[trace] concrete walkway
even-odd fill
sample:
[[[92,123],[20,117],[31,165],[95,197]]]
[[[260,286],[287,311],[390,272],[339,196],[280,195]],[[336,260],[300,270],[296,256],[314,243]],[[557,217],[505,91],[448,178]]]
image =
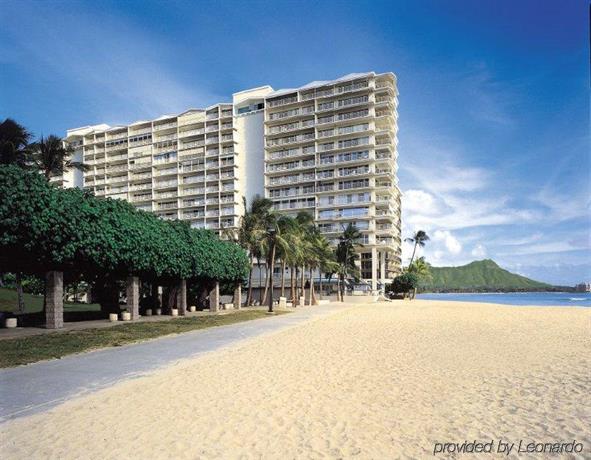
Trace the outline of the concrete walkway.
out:
[[[61,359],[42,362],[19,367],[0,370],[0,422],[46,410],[74,397],[109,387],[124,379],[139,377],[182,359],[193,357],[237,343],[245,339],[283,330],[350,308],[351,305],[334,303],[327,305],[300,308],[289,314],[249,321],[202,330],[194,331],[141,343],[106,349],[75,355],[67,356]]]

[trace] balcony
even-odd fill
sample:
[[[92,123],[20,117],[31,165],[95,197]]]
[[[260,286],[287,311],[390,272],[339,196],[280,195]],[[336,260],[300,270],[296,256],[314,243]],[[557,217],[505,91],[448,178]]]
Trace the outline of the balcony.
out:
[[[150,160],[146,160],[148,161],[136,161],[133,163],[129,163],[129,168],[132,170],[143,169],[151,167],[152,164]]]
[[[286,150],[271,152],[267,155],[269,160],[281,160],[279,159],[315,154],[315,149],[312,145],[307,147],[299,148],[294,148]]]
[[[273,100],[269,100],[267,101],[267,105],[272,108],[273,107],[277,107],[295,103],[299,101],[297,95],[292,95],[294,96],[285,97],[278,99]]]
[[[170,122],[164,124],[154,125],[154,131],[158,131],[168,129],[177,128],[177,122]]]
[[[187,137],[197,135],[201,135],[205,133],[205,129],[201,128],[200,129],[186,130],[188,131],[179,132],[178,136],[181,137]]]
[[[177,195],[176,191],[170,191],[168,192],[157,192],[155,196],[155,199],[161,199],[172,198],[176,198]]]
[[[145,194],[135,195],[130,198],[130,201],[133,202],[151,201],[152,197],[151,193],[147,193],[149,194]]]
[[[178,186],[178,181],[176,180],[172,181],[165,181],[155,182],[154,184],[154,188],[157,189],[167,188],[176,187]]]
[[[271,139],[267,139],[267,147],[275,147],[284,145],[293,144],[310,141],[314,140],[316,134],[312,133],[308,133],[306,134],[302,134],[283,138]]]
[[[203,187],[199,187],[195,188],[186,188],[182,191],[182,195],[184,196],[191,195],[200,195],[205,193],[205,188]]]

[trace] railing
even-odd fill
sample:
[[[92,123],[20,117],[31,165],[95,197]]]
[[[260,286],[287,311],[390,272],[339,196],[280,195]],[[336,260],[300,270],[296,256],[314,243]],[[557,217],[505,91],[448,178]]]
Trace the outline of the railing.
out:
[[[175,128],[177,127],[177,123],[175,122],[169,122],[171,123],[167,123],[158,125],[154,125],[154,130],[160,130],[170,128]]]
[[[184,137],[194,135],[200,135],[205,133],[205,130],[203,129],[192,129],[194,130],[182,131],[184,132],[179,132],[178,136],[180,137]]]
[[[158,189],[159,188],[174,187],[178,185],[178,181],[174,180],[175,181],[167,181],[155,182],[154,184],[154,188]]]
[[[297,95],[295,96],[287,97],[279,99],[267,101],[269,107],[276,107],[285,105],[297,102],[298,100]]]

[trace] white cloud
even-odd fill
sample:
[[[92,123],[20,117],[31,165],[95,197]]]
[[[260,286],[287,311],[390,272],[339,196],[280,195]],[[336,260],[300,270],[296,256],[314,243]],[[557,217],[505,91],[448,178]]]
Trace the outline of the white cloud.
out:
[[[433,233],[432,241],[437,242],[442,242],[448,252],[454,255],[459,254],[462,250],[462,246],[456,237],[453,236],[450,231],[446,230],[438,230]]]
[[[478,244],[472,249],[471,254],[473,256],[477,258],[482,258],[486,257],[487,253],[486,247],[482,244]]]

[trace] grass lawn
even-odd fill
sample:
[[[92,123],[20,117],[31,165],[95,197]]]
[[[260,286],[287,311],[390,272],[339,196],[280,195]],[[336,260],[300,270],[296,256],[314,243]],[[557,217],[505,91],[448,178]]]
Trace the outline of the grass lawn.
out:
[[[0,311],[11,312],[16,312],[18,308],[17,303],[17,297],[16,290],[4,288],[0,288]],[[24,293],[25,309],[25,313],[32,313],[41,312],[43,307],[43,296],[40,296]],[[64,312],[91,311],[99,311],[101,307],[97,304],[71,303],[64,303]]]
[[[0,340],[0,367],[11,367],[64,356],[100,348],[113,347],[172,334],[241,322],[266,317],[266,312],[261,310],[243,310],[231,314],[172,319],[168,321],[133,323],[128,323],[105,328],[84,330],[68,332],[57,332],[22,338]],[[286,311],[277,311],[279,315]]]

